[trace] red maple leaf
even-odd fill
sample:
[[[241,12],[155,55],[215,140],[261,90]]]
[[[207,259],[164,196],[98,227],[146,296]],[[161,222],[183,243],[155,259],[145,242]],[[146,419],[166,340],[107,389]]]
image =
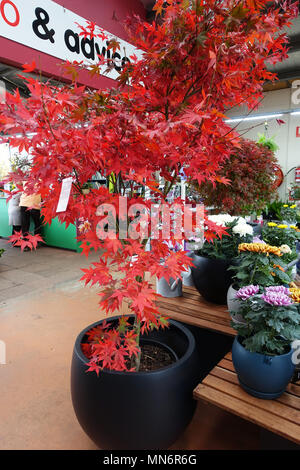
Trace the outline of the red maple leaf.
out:
[[[31,64],[26,64],[22,65],[23,71],[27,73],[28,73],[32,72],[36,70],[36,63],[34,59]]]

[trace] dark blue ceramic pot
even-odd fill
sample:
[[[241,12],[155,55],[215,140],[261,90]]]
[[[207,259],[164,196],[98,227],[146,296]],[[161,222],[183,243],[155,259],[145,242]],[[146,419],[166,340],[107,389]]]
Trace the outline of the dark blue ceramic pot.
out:
[[[241,343],[241,339],[239,336],[235,338],[232,349],[232,358],[233,364],[237,373],[240,384],[248,393],[256,397],[264,399],[273,399],[277,398],[284,392],[294,373],[295,367],[292,361],[293,350],[285,354],[278,356],[269,356],[257,353],[247,351]]]

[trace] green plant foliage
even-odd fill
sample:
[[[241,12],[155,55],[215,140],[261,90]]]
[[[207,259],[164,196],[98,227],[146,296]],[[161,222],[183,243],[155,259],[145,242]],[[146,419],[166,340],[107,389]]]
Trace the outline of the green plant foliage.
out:
[[[296,222],[297,218],[297,205],[295,204],[291,205],[287,204],[285,204],[282,206],[281,213],[282,220],[292,223]]]
[[[269,220],[275,220],[282,221],[283,219],[281,213],[283,207],[285,203],[282,201],[275,200],[275,201],[268,203],[265,207],[263,211],[263,215],[264,219]]]
[[[238,255],[238,247],[240,243],[247,243],[253,240],[253,234],[246,234],[242,235],[239,233],[235,233],[236,228],[238,229],[240,225],[239,222],[239,218],[235,218],[233,221],[225,224],[228,235],[221,238],[222,239],[216,238],[211,242],[205,241],[202,248],[196,252],[197,255],[205,257],[212,259],[223,260],[231,260]],[[252,227],[248,226],[251,232]]]
[[[300,233],[296,226],[288,226],[284,224],[277,224],[273,222],[268,222],[270,223],[265,224],[262,231],[262,237],[265,242],[273,246],[281,247],[282,254],[282,258],[284,262],[288,263],[297,258],[296,248],[296,244],[299,239],[300,241]]]
[[[235,258],[235,265],[230,266],[229,270],[233,271],[234,275],[233,276],[234,286],[238,288],[250,285],[272,286],[280,284],[290,284],[292,280],[289,274],[285,272],[286,264],[282,261],[280,257],[271,253],[259,253],[247,251],[245,252],[241,252],[238,257]]]
[[[274,153],[278,151],[279,147],[275,141],[274,138],[276,137],[274,136],[270,138],[263,134],[260,134],[259,132],[258,136],[259,138],[258,143],[269,149]]]
[[[295,340],[300,338],[300,316],[298,304],[293,303],[290,305],[272,305],[265,301],[263,296],[259,294],[242,301],[239,313],[245,320],[245,325],[239,324],[232,322],[232,326],[238,333],[243,338],[242,343],[248,351],[262,354],[273,355],[281,355],[287,353],[290,349],[290,344]]]

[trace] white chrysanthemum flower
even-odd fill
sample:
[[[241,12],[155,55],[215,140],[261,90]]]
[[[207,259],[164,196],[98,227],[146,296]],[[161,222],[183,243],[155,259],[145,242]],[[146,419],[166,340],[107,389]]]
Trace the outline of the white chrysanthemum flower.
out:
[[[223,222],[226,224],[226,223],[230,223],[233,222],[234,218],[235,217],[233,217],[228,214],[221,214]]]
[[[232,231],[234,231],[232,232],[241,236],[252,235],[253,235],[253,227],[245,223],[240,223],[242,224],[237,224],[237,225],[233,227]]]
[[[208,219],[216,224],[220,226],[224,226],[225,228],[226,223],[231,223],[234,219],[233,217],[228,214],[219,214],[217,215],[212,215],[208,216]]]
[[[280,251],[285,254],[291,254],[292,252],[291,248],[288,245],[284,244],[286,245],[281,245],[280,247]]]
[[[237,219],[237,225],[243,225],[248,223],[246,221],[245,218],[238,216],[233,218]]]

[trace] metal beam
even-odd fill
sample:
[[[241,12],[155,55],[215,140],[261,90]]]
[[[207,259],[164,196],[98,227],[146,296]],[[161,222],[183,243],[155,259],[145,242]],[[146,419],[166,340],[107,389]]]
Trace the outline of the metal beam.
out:
[[[141,0],[141,1],[146,9],[146,10],[151,11],[155,3],[155,0]]]

